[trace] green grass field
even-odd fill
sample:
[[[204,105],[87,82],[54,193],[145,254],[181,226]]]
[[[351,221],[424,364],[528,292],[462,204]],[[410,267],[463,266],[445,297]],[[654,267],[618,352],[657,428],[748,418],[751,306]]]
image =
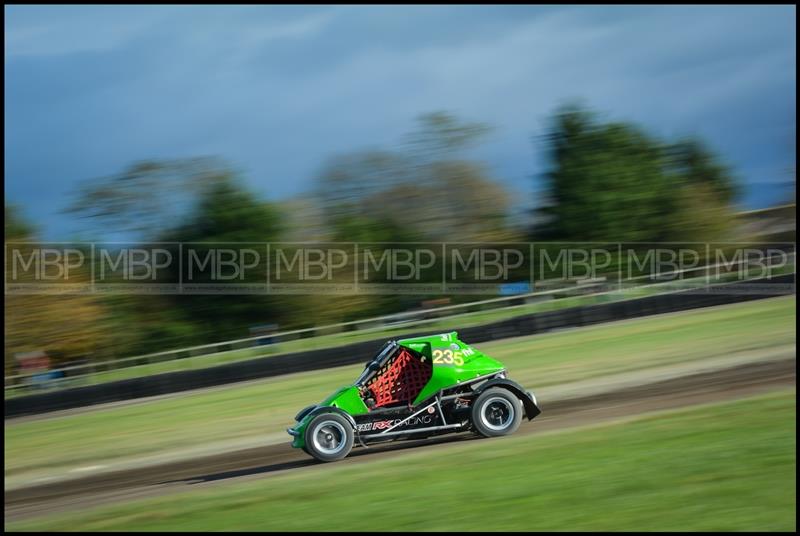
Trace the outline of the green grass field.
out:
[[[6,524],[9,530],[127,530],[349,531],[358,530],[407,531],[555,530],[630,531],[796,531],[796,415],[795,390],[755,398],[643,417],[632,421],[537,436],[521,436],[420,449],[394,458],[351,464],[323,465],[244,483],[231,483],[200,490],[25,522]]]
[[[350,366],[268,379],[243,386],[233,386],[180,395],[170,398],[90,411],[62,417],[5,423],[5,483],[72,470],[88,465],[109,464],[151,455],[182,451],[223,441],[227,442],[251,438],[267,440],[270,436],[288,440],[284,432],[299,409],[322,399],[340,385],[351,383],[361,371],[362,365]],[[714,356],[728,356],[740,351],[765,349],[795,343],[795,296],[790,296],[735,305],[602,325],[593,327],[476,345],[482,350],[506,363],[512,378],[532,389],[611,374],[703,359]]]

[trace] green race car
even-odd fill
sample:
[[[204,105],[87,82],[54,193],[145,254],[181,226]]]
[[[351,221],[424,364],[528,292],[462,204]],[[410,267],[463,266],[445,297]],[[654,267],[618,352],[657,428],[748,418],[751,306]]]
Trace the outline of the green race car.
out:
[[[293,438],[292,446],[303,450],[320,461],[334,461],[346,457],[356,443],[363,446],[376,442],[401,439],[416,439],[447,433],[473,431],[485,437],[508,435],[517,430],[524,414],[530,421],[541,413],[534,395],[506,377],[505,366],[458,339],[456,331],[451,333],[387,342],[365,368],[354,384],[340,389],[319,404],[306,407],[297,414],[295,425],[287,430]]]

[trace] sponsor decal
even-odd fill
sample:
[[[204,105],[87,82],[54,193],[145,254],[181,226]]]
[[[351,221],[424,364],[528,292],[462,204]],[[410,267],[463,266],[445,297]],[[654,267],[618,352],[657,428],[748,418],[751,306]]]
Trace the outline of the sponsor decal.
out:
[[[394,419],[382,420],[358,424],[357,428],[359,432],[375,431],[386,430],[404,421],[402,418]],[[403,428],[411,426],[426,425],[432,424],[434,418],[431,414],[417,416],[403,423],[399,428]]]

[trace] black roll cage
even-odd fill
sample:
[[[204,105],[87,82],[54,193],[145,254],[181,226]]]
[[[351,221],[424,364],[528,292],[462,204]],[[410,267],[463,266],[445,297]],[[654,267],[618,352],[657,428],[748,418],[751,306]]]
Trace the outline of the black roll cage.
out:
[[[370,381],[381,368],[395,353],[400,347],[395,340],[391,340],[384,344],[384,345],[376,356],[366,364],[364,370],[354,384],[358,387],[363,387]]]

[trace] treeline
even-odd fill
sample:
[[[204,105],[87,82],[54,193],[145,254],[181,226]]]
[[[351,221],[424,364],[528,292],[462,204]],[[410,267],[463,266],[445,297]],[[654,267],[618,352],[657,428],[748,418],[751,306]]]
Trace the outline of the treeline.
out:
[[[634,124],[604,121],[596,113],[577,107],[565,107],[552,115],[540,148],[547,160],[547,171],[535,180],[544,188],[533,212],[519,214],[519,200],[490,174],[487,166],[469,155],[491,130],[487,124],[467,122],[441,111],[421,116],[417,127],[396,148],[366,150],[336,156],[323,164],[311,191],[303,197],[283,202],[266,200],[247,187],[240,173],[223,161],[206,158],[137,162],[116,175],[84,183],[65,211],[86,222],[85,241],[126,240],[141,242],[272,242],[276,241],[419,242],[507,242],[537,240],[637,242],[731,240],[737,187],[730,171],[698,139],[661,140]],[[339,296],[306,295],[246,296],[149,295],[13,296],[6,296],[6,370],[13,366],[14,353],[42,349],[59,359],[106,359],[246,336],[251,325],[276,324],[282,329],[307,327],[399,311],[417,306],[421,300],[440,296],[365,295]],[[5,205],[5,241],[36,241],[37,231],[15,206]]]

